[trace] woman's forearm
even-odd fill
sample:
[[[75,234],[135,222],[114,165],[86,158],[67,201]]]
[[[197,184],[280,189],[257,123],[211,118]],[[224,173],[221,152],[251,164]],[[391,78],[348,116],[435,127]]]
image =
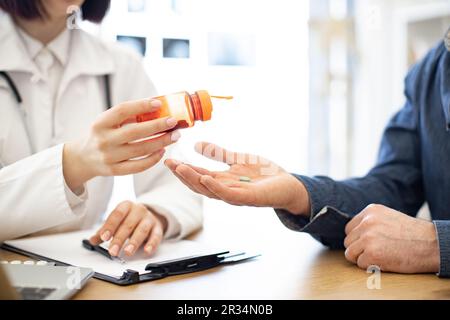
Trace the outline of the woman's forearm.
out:
[[[64,145],[63,154],[63,170],[64,178],[68,187],[74,192],[82,188],[82,187],[86,182],[95,177],[95,174],[91,173],[91,171],[84,158],[80,153],[76,143],[74,142],[69,142]]]

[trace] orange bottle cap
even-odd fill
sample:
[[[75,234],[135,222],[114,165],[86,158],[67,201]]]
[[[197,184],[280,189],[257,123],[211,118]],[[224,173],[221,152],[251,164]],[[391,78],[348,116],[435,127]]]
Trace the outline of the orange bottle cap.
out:
[[[211,119],[213,107],[210,95],[209,94],[206,90],[199,90],[201,91],[196,91],[196,93],[200,101],[201,106],[202,110],[202,115],[203,121],[207,121]]]

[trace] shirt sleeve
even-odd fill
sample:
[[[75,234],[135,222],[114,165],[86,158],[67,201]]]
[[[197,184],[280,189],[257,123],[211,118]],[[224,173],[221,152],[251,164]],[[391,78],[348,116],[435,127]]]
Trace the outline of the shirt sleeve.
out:
[[[69,202],[62,169],[62,157],[63,145],[61,144],[30,156],[5,167],[0,170],[0,225],[0,242],[16,238],[37,232],[73,221],[79,215],[85,214],[86,207],[81,203],[77,203],[77,210],[73,210]]]
[[[70,207],[74,212],[76,215],[80,214],[85,210],[84,205],[86,202],[88,198],[88,192],[86,186],[82,186],[79,190],[72,191],[68,186],[65,179],[64,180],[64,186],[66,198]]]
[[[435,220],[434,222],[436,229],[438,239],[440,256],[440,266],[438,276],[448,278],[450,278],[450,221]]]

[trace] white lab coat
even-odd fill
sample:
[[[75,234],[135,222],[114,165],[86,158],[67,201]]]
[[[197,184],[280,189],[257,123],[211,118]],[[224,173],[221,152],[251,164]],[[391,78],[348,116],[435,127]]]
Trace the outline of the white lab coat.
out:
[[[54,115],[55,134],[52,143],[44,150],[32,154],[23,121],[15,98],[6,82],[0,79],[0,163],[3,167],[0,171],[0,241],[37,233],[61,232],[89,228],[100,222],[111,196],[114,178],[110,177],[97,177],[87,183],[87,199],[81,199],[75,207],[69,203],[62,171],[62,155],[63,143],[86,135],[93,121],[106,107],[104,82],[102,75],[111,74],[111,89],[113,104],[129,100],[139,99],[156,95],[155,89],[145,72],[139,56],[113,43],[107,44],[81,30],[72,30],[70,57],[59,88]],[[201,204],[200,198],[182,185],[160,162],[158,165],[140,174],[134,175],[134,183],[137,201],[153,208],[169,219],[169,235],[180,238],[187,235],[200,227],[202,223]],[[6,71],[15,82],[24,100],[23,105],[25,110],[28,102],[32,97],[27,96],[28,87],[34,85],[30,80],[34,69],[9,15],[0,16],[0,71]],[[38,126],[31,130],[39,130]]]

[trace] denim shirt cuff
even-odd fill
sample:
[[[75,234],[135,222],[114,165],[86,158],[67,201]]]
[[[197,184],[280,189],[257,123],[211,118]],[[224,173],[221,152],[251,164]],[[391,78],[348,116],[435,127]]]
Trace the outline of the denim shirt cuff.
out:
[[[310,204],[311,209],[309,217],[294,215],[290,213],[285,210],[279,209],[275,209],[276,214],[283,224],[290,229],[297,231],[307,225],[321,209],[327,205],[332,200],[327,198],[328,195],[332,193],[329,192],[330,186],[318,179],[300,175],[292,174],[301,182],[302,182],[308,192]]]
[[[450,277],[450,221],[435,220],[434,223],[436,228],[439,246],[440,258],[440,266],[438,275],[439,277],[448,278]]]

